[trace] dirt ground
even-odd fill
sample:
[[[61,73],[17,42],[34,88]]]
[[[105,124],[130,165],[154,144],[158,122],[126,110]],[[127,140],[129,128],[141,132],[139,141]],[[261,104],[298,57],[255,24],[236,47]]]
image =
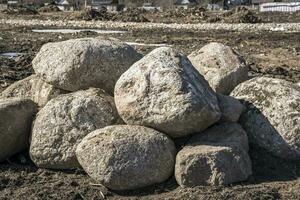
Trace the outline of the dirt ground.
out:
[[[223,23],[283,23],[300,22],[300,12],[286,13],[258,12],[258,10],[253,8],[238,7],[229,11],[209,11],[202,7],[185,10],[181,9],[162,12],[156,11],[148,11],[137,9],[132,9],[119,13],[110,13],[103,11],[97,12],[93,12],[89,10],[72,12],[53,12],[53,8],[49,10],[47,7],[32,11],[32,9],[27,10],[23,8],[16,10],[11,10],[3,11],[1,15],[8,19],[15,19],[17,18],[22,19],[65,20],[84,20],[88,21],[92,20],[105,21],[140,22],[169,23],[216,23],[214,22]]]
[[[244,199],[264,200],[271,199],[300,199],[300,162],[286,161],[272,156],[265,151],[256,147],[251,147],[250,152],[253,168],[253,174],[247,181],[226,187],[212,187],[180,188],[176,183],[173,177],[163,183],[138,190],[121,192],[109,191],[94,182],[82,170],[64,171],[37,169],[30,160],[27,150],[0,164],[0,199],[81,199],[85,200],[90,199],[177,199],[214,199]],[[149,43],[162,43],[170,45],[188,54],[210,42],[221,42],[231,46],[242,54],[250,68],[250,72],[254,76],[264,75],[281,78],[294,82],[300,82],[300,34],[283,32],[259,32],[255,33],[227,31],[179,31],[163,30],[129,31],[122,34],[109,34],[109,36],[118,38],[126,42]],[[85,32],[73,34],[51,33],[33,33],[30,29],[42,27],[9,27],[0,25],[0,53],[14,52],[27,53],[14,59],[5,58],[0,56],[0,91],[16,81],[24,78],[32,74],[31,60],[44,43],[82,37],[97,37],[102,35],[92,32]],[[135,46],[139,51],[145,54],[156,47]],[[177,141],[179,149],[183,141]]]

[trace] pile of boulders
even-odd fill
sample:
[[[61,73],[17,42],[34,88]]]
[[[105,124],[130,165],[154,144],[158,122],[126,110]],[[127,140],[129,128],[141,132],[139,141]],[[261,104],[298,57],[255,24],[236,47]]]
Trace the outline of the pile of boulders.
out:
[[[179,185],[183,187],[191,187],[203,185],[225,185],[246,180],[252,174],[251,161],[248,153],[249,149],[248,138],[250,143],[264,148],[277,156],[287,159],[300,159],[300,86],[278,79],[261,77],[248,80],[248,70],[244,60],[238,53],[229,47],[219,43],[211,43],[187,56],[170,47],[157,48],[144,57],[132,47],[118,40],[111,38],[83,38],[54,43],[45,44],[37,54],[32,63],[35,74],[10,86],[1,94],[0,107],[0,161],[4,161],[14,154],[29,147],[30,157],[37,167],[55,169],[70,169],[82,167],[93,179],[110,189],[117,190],[134,189],[162,182],[174,175]],[[183,145],[174,145],[182,138],[187,142]]]

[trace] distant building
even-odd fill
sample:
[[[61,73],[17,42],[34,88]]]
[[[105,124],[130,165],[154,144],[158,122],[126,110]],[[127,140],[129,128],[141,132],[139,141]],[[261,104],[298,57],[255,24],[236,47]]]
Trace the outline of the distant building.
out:
[[[223,4],[223,8],[226,10],[239,6],[246,6],[251,5],[251,0],[224,0]]]
[[[272,3],[263,3],[259,5],[259,11],[262,12],[295,12],[300,11],[300,2],[291,2],[287,3],[281,2],[274,2]]]
[[[161,9],[159,10],[163,10],[174,9],[175,7],[175,2],[176,4],[177,0],[152,0],[153,4],[155,7],[159,7]]]
[[[124,1],[125,0],[92,0],[91,5],[92,9],[98,10],[105,9],[110,12],[119,11],[123,10],[125,6]]]
[[[8,8],[17,6],[21,4],[18,0],[8,0],[7,2],[7,6]]]
[[[191,0],[177,0],[174,5],[175,5],[176,8],[180,8],[187,9],[195,6],[196,4],[196,2]]]
[[[223,5],[217,4],[208,4],[207,7],[208,10],[223,10],[223,8],[224,10]]]
[[[154,5],[154,3],[149,1],[145,1],[142,6],[141,8],[145,10],[161,10],[161,7]]]
[[[126,4],[125,3],[126,7],[131,8],[143,8],[147,10],[151,10],[156,9],[163,11],[164,10],[174,9],[177,7],[185,8],[193,6],[193,5],[196,0],[125,0]]]
[[[270,3],[275,1],[273,0],[251,0],[251,4],[254,5],[259,5],[263,3]]]
[[[58,10],[65,11],[73,10],[73,8],[69,2],[67,1],[69,0],[62,0],[57,3],[57,7],[60,9]]]

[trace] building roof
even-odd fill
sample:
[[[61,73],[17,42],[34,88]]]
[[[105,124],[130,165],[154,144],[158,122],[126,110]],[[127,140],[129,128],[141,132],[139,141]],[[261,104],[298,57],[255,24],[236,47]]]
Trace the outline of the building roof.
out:
[[[8,0],[7,3],[8,4],[18,4],[18,0]]]
[[[58,5],[70,5],[70,3],[66,0],[60,0],[58,3]]]
[[[188,5],[196,3],[192,0],[178,0],[174,3],[177,5]]]

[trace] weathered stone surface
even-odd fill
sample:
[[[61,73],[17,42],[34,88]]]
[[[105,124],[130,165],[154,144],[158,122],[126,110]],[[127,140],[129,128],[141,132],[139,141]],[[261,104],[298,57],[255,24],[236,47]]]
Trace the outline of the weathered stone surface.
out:
[[[44,45],[33,60],[33,67],[37,75],[41,77],[47,82],[59,88],[70,91],[76,91],[80,89],[86,89],[90,87],[94,87],[103,89],[113,95],[114,86],[119,77],[134,63],[141,58],[141,55],[134,50],[134,48],[115,39],[91,38],[81,38],[79,39],[74,39],[61,42],[52,43],[48,43]]]
[[[243,149],[244,149],[247,153],[249,149],[248,140],[247,134],[239,124],[235,123],[221,123],[223,124],[218,124],[211,127],[200,133],[193,135],[188,142],[188,144],[192,144],[195,145],[199,144],[204,145],[217,144],[221,146],[237,146]]]
[[[177,182],[183,187],[190,187],[204,185],[227,185],[236,182],[246,180],[252,173],[251,161],[247,152],[248,152],[249,148],[247,134],[238,123],[223,123],[221,124],[215,125],[206,130],[191,137],[184,148],[179,152],[176,158],[175,175]]]
[[[45,107],[40,110],[35,121],[32,132],[32,136],[30,150],[30,155],[35,164],[40,167],[46,168],[67,169],[80,166],[79,165],[75,155],[75,150],[78,143],[89,133],[100,128],[117,123],[119,119],[112,97],[106,94],[101,90],[92,88],[88,90],[75,92],[69,94],[61,95],[47,103]]]
[[[218,94],[217,97],[218,97],[219,105],[222,114],[219,122],[236,122],[238,121],[240,116],[244,109],[244,108],[243,104],[239,102],[240,101],[230,96],[226,96],[221,94]]]
[[[126,190],[139,188],[164,181],[170,177],[173,173],[175,162],[175,146],[172,140],[165,135],[153,129],[140,126],[121,125],[117,126],[110,126],[95,131],[86,136],[78,146],[76,152],[77,158],[84,169],[91,177],[110,189],[117,190]]]
[[[227,95],[240,83],[248,79],[248,68],[245,63],[244,59],[236,52],[228,46],[224,45],[220,43],[213,42],[206,45],[200,49],[190,54],[188,57],[197,70],[202,74],[209,83],[212,88],[218,93]]]
[[[0,98],[2,99],[15,97],[16,98],[32,99],[31,96],[31,90],[32,86],[31,81],[35,75],[33,75],[21,80],[14,83],[8,87],[0,94]]]
[[[176,158],[175,173],[175,177],[179,185],[183,187],[190,187],[206,185],[211,185],[215,186],[222,185],[227,185],[232,183],[246,180],[252,172],[251,161],[247,153],[242,149],[238,147],[234,146],[202,145],[196,145],[194,146],[186,146],[177,154]]]
[[[221,115],[216,95],[210,87],[205,79],[196,71],[187,58],[171,48],[167,47],[162,47],[154,50],[149,54],[135,64],[121,76],[116,85],[115,90],[115,100],[118,111],[120,115],[127,124],[133,124],[151,127],[166,133],[172,137],[181,137],[196,132],[202,131],[219,120]]]
[[[241,84],[235,88],[231,95],[239,99],[243,100],[246,106],[246,109],[241,116],[239,122],[248,134],[249,142],[257,145],[271,152],[275,155],[287,159],[300,159],[300,88],[293,84],[284,80],[264,77],[257,77]]]
[[[1,148],[0,153],[0,162],[15,154],[29,146],[29,138],[32,121],[37,111],[37,105],[32,101],[28,99],[10,98],[12,99],[0,100],[0,144]]]
[[[32,100],[36,103],[41,107],[43,107],[47,102],[61,94],[68,93],[65,91],[54,87],[54,86],[47,83],[41,80],[38,76],[34,75],[32,75],[22,80],[18,81],[11,85],[7,88],[1,93],[0,98],[12,98],[10,97],[27,98]]]

